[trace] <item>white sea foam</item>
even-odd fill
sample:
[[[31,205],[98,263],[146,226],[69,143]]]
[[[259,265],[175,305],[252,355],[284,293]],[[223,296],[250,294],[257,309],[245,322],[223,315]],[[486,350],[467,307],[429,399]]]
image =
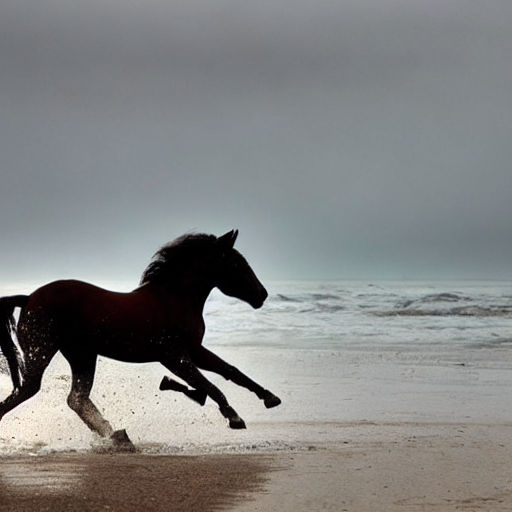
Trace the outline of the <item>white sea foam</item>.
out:
[[[280,396],[284,402],[280,407],[269,410],[252,394],[217,376],[211,376],[246,422],[248,430],[231,431],[211,400],[202,408],[179,393],[157,390],[161,379],[168,372],[158,364],[131,365],[100,358],[92,398],[115,428],[126,428],[135,444],[147,452],[172,453],[298,449],[342,439],[346,432],[345,425],[363,422],[511,422],[512,412],[508,408],[512,387],[512,286],[497,283],[417,283],[291,282],[270,284],[268,303],[260,310],[252,310],[247,304],[213,293],[205,308],[207,328],[205,345]],[[26,452],[38,454],[50,451],[102,449],[102,444],[66,405],[66,397],[70,387],[69,368],[62,356],[57,356],[44,376],[42,392],[4,417],[0,425],[0,454]],[[9,376],[0,374],[0,393],[6,397],[11,386]],[[13,288],[9,292],[27,291]]]

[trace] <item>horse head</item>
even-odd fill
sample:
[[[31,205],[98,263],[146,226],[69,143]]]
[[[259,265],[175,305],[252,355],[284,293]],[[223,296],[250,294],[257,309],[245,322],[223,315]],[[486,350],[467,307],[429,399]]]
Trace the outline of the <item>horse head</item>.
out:
[[[253,308],[257,309],[261,307],[268,295],[267,291],[259,280],[246,260],[234,247],[235,242],[238,235],[238,230],[233,230],[217,238],[216,245],[220,253],[220,262],[217,274],[215,285],[225,294],[232,297],[238,298],[250,304]]]

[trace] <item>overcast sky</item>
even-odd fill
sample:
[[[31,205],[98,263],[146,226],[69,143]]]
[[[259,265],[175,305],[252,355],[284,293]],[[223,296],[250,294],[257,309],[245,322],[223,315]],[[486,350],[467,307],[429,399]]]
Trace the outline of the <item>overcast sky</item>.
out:
[[[512,5],[510,1],[443,0],[257,1],[197,0],[90,0],[81,3],[64,0],[3,0],[0,7],[0,278],[5,281],[42,281],[63,277],[136,280],[158,246],[190,229],[221,234],[231,228],[240,228],[239,246],[262,279],[336,277],[345,278],[512,278]]]

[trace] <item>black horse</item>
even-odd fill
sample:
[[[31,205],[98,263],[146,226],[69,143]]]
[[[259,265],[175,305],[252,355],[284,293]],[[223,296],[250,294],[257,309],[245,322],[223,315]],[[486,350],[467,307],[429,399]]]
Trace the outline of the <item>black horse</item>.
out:
[[[189,385],[192,389],[167,377],[163,379],[160,388],[181,391],[203,405],[207,395],[218,404],[221,413],[228,421],[231,428],[245,428],[245,423],[230,405],[221,391],[202,375],[199,369],[215,372],[255,393],[268,408],[280,405],[280,399],[201,345],[204,333],[203,306],[212,289],[217,286],[224,294],[246,301],[254,308],[261,308],[268,294],[243,256],[233,248],[239,231],[231,231],[218,238],[213,235],[197,234],[184,235],[160,249],[142,275],[140,286],[130,293],[112,292],[77,280],[62,280],[45,285],[28,296],[22,295],[0,298],[0,347],[8,362],[14,390],[0,405],[0,418],[39,391],[44,370],[59,350],[68,361],[72,371],[72,386],[67,402],[91,430],[104,437],[111,437],[116,446],[129,450],[134,449],[124,430],[114,431],[89,398],[93,382],[98,355],[132,363],[159,362]],[[22,308],[17,326],[13,317],[14,307]],[[20,353],[10,335],[16,331]]]

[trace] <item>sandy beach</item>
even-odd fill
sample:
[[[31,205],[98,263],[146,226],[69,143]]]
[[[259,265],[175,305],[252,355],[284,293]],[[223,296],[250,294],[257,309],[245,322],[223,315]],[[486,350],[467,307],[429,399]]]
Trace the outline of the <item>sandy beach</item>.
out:
[[[69,511],[127,511],[232,510],[236,512],[317,510],[363,512],[370,511],[507,511],[512,509],[512,425],[388,423],[359,422],[337,425],[347,439],[335,445],[310,445],[303,450],[292,450],[270,453],[190,455],[182,456],[76,453],[3,457],[0,463],[0,511],[64,510]]]
[[[239,512],[254,512],[263,510],[304,511],[308,510],[366,512],[395,511],[399,512],[418,511],[450,512],[461,511],[512,511],[512,426],[476,425],[369,424],[347,427],[347,444],[330,449],[291,454],[282,454],[272,460],[273,471],[268,474],[269,479],[264,486],[264,492],[251,495],[254,500],[238,505],[235,510]]]
[[[0,462],[0,511],[126,511],[223,510],[230,507],[236,500],[263,487],[266,471],[270,464],[266,456],[247,457],[238,455],[222,456],[161,456],[129,454],[84,454],[60,454],[32,457],[28,456],[3,458]]]

